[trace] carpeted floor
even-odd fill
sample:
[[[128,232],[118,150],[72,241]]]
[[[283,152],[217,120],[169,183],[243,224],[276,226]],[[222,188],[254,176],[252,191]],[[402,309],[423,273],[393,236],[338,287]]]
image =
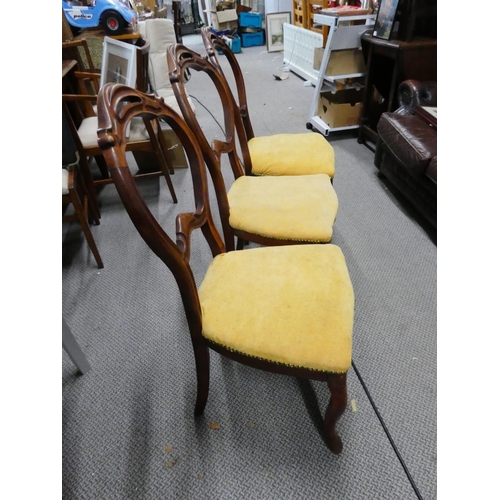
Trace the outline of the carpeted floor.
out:
[[[62,312],[91,365],[91,371],[80,377],[64,350],[62,356],[62,429],[63,499],[116,499],[405,499],[436,499],[436,245],[414,217],[377,176],[372,151],[357,142],[354,133],[336,133],[328,137],[337,157],[334,187],[340,200],[333,240],[345,254],[356,296],[353,356],[355,367],[348,375],[348,407],[337,426],[345,447],[340,457],[330,454],[320,435],[321,418],[329,398],[326,385],[265,373],[237,364],[211,353],[211,389],[204,417],[194,419],[195,375],[191,345],[181,301],[172,275],[142,241],[127,216],[112,184],[98,192],[102,215],[101,224],[91,228],[104,262],[104,269],[98,269],[78,225],[63,225]],[[271,75],[282,68],[282,54],[267,52],[264,46],[247,48],[238,57],[247,85],[250,114],[256,135],[280,132],[304,132],[313,91],[295,74],[280,82]],[[174,214],[192,209],[193,203],[189,171],[180,168],[172,178],[180,203],[173,205],[164,180],[142,181],[140,186],[149,206],[165,227],[173,230]],[[193,75],[188,87],[207,133],[220,134],[216,122],[219,111],[204,82]],[[212,258],[201,235],[194,235],[192,261],[198,284]],[[204,53],[198,37],[184,37],[185,44]]]

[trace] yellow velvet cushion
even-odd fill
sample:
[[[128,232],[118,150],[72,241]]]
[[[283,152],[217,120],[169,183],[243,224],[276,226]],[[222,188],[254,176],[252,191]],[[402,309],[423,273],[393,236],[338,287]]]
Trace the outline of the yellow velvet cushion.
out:
[[[203,336],[229,349],[251,356],[288,365],[329,372],[345,373],[351,365],[354,309],[354,294],[344,257],[339,247],[328,244],[324,245],[297,245],[259,248],[231,252],[217,256],[211,264],[199,289],[202,317]]]
[[[333,179],[335,172],[335,165],[334,150],[327,140],[319,134],[310,132],[311,133],[283,134],[252,138],[248,143],[252,165],[252,175],[302,175],[324,173]]]
[[[238,177],[227,193],[230,209],[230,216],[229,221],[232,228],[271,238],[311,242],[328,242],[332,239],[333,227],[338,208],[338,199],[328,176],[324,174],[303,176],[265,176],[261,177],[247,176]]]

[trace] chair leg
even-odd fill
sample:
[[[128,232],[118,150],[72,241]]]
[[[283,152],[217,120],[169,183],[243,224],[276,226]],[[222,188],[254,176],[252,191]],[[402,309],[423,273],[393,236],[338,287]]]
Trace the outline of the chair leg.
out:
[[[166,160],[165,156],[160,145],[160,140],[164,145],[162,138],[159,137],[162,136],[162,133],[160,125],[159,120],[156,121],[157,130],[159,131],[157,136],[152,126],[151,121],[144,119],[144,122],[159,163],[161,169],[167,183],[173,202],[177,203],[177,199],[172,182],[170,176],[169,168],[168,164],[169,160]]]
[[[92,176],[86,156],[80,156],[79,163],[79,168],[78,170],[83,180],[83,185],[89,200],[89,215],[93,217],[89,217],[89,222],[92,223],[99,224],[100,212],[95,187]]]
[[[326,445],[335,454],[341,454],[343,447],[342,442],[335,429],[336,423],[343,413],[344,413],[347,403],[346,374],[329,374],[327,382],[331,395],[330,401],[326,411],[324,424]]]
[[[104,268],[103,263],[97,248],[96,244],[89,227],[87,217],[87,213],[88,205],[87,199],[83,200],[84,205],[83,206],[78,194],[74,188],[72,188],[69,193],[71,201],[73,205],[75,212],[76,216],[96,261],[99,268]]]
[[[89,179],[85,174],[85,170],[89,174],[91,173],[87,170],[84,168],[77,169],[78,185],[83,193],[82,198],[86,199],[88,203],[87,219],[90,224],[100,225],[100,215],[95,188],[93,182],[91,178]],[[86,167],[88,170],[88,165]]]
[[[195,416],[199,416],[203,414],[208,397],[209,387],[210,363],[209,350],[207,346],[199,342],[196,346],[193,343],[197,376],[197,396],[195,408]]]

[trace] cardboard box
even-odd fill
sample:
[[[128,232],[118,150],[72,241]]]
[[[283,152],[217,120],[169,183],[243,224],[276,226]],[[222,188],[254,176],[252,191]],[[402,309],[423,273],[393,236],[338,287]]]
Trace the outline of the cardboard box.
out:
[[[344,75],[366,72],[366,66],[363,57],[362,50],[356,49],[347,49],[345,50],[331,51],[326,73],[327,76]],[[325,48],[318,47],[314,49],[313,69],[319,70],[321,65],[322,60]]]
[[[163,134],[167,147],[167,153],[169,158],[172,162],[174,168],[187,168],[188,164],[184,149],[181,144],[179,139],[173,130],[169,128],[163,130]]]
[[[334,94],[327,93],[321,95],[318,104],[318,116],[331,128],[355,126],[359,124],[359,119],[361,108],[362,91],[357,91],[348,90],[344,91],[339,91]]]
[[[212,26],[217,30],[223,30],[236,29],[238,26],[238,15],[236,9],[227,9],[221,11],[211,12]]]
[[[168,128],[169,129],[163,129],[163,135],[166,143],[168,159],[171,161],[174,169],[181,168],[188,168],[188,163],[183,148],[177,136],[172,129]],[[152,172],[157,172],[161,170],[154,152],[146,151],[134,151],[133,154],[134,158],[141,173]]]

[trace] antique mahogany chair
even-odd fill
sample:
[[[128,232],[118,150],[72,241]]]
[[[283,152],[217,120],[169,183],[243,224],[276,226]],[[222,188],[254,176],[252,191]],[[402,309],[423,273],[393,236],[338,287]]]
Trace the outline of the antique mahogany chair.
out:
[[[238,237],[238,248],[242,249],[245,240],[264,245],[302,244],[307,243],[330,243],[332,236],[333,226],[338,208],[338,199],[327,174],[292,176],[254,176],[250,174],[251,161],[242,121],[234,109],[234,101],[226,81],[208,59],[177,43],[169,48],[167,55],[172,85],[184,117],[200,144],[211,175],[219,207],[226,247],[229,251],[234,248],[234,237]],[[215,139],[211,147],[199,121],[189,104],[185,89],[186,71],[191,72],[190,81],[198,73],[202,76],[208,76],[206,85],[214,85],[214,95],[213,104],[218,97],[223,114],[224,140]],[[222,169],[222,155],[227,155],[235,181],[227,192]]]
[[[75,71],[74,76],[77,81],[78,89],[73,89],[75,93],[62,95],[63,106],[69,119],[69,124],[73,138],[81,156],[94,157],[101,173],[102,178],[93,180],[96,186],[112,183],[107,167],[102,158],[102,153],[97,142],[97,117],[96,113],[97,91],[89,92],[89,88],[99,89],[101,75],[97,73]],[[177,199],[170,176],[173,171],[173,166],[166,152],[168,148],[166,143],[158,120],[144,120],[140,118],[131,122],[127,144],[127,152],[144,151],[154,153],[153,157],[156,161],[156,167],[146,172],[139,171],[135,176],[136,179],[148,177],[163,176],[167,183],[173,202],[177,204]],[[144,39],[142,45],[136,47],[139,53],[137,59],[137,87],[146,92],[149,55],[149,42]]]
[[[217,231],[210,210],[206,170],[201,149],[195,135],[181,117],[161,100],[119,84],[106,84],[99,94],[99,141],[121,200],[138,232],[150,248],[166,265],[175,277],[185,310],[193,347],[197,374],[197,392],[195,415],[202,415],[207,401],[209,388],[209,348],[237,362],[266,371],[327,382],[331,395],[324,422],[325,442],[334,453],[341,453],[342,443],[335,429],[335,424],[345,410],[347,400],[346,374],[351,364],[352,334],[354,310],[354,295],[344,257],[340,248],[334,245],[297,245],[266,247],[227,252]],[[174,240],[167,234],[146,205],[127,165],[125,130],[131,119],[140,115],[150,119],[160,117],[170,125],[180,139],[189,160],[195,198],[195,212],[179,214],[176,219],[176,236]],[[191,233],[200,228],[212,252],[213,258],[198,290],[190,265]]]
[[[278,134],[255,137],[249,114],[243,74],[235,55],[221,37],[217,36],[209,27],[203,27],[200,32],[210,61],[219,71],[224,78],[224,74],[216,54],[219,50],[226,58],[231,68],[236,86],[237,102],[237,108],[243,121],[252,163],[251,175],[298,175],[322,173],[327,174],[332,180],[335,173],[335,163],[334,150],[324,136],[311,132],[288,134]]]

